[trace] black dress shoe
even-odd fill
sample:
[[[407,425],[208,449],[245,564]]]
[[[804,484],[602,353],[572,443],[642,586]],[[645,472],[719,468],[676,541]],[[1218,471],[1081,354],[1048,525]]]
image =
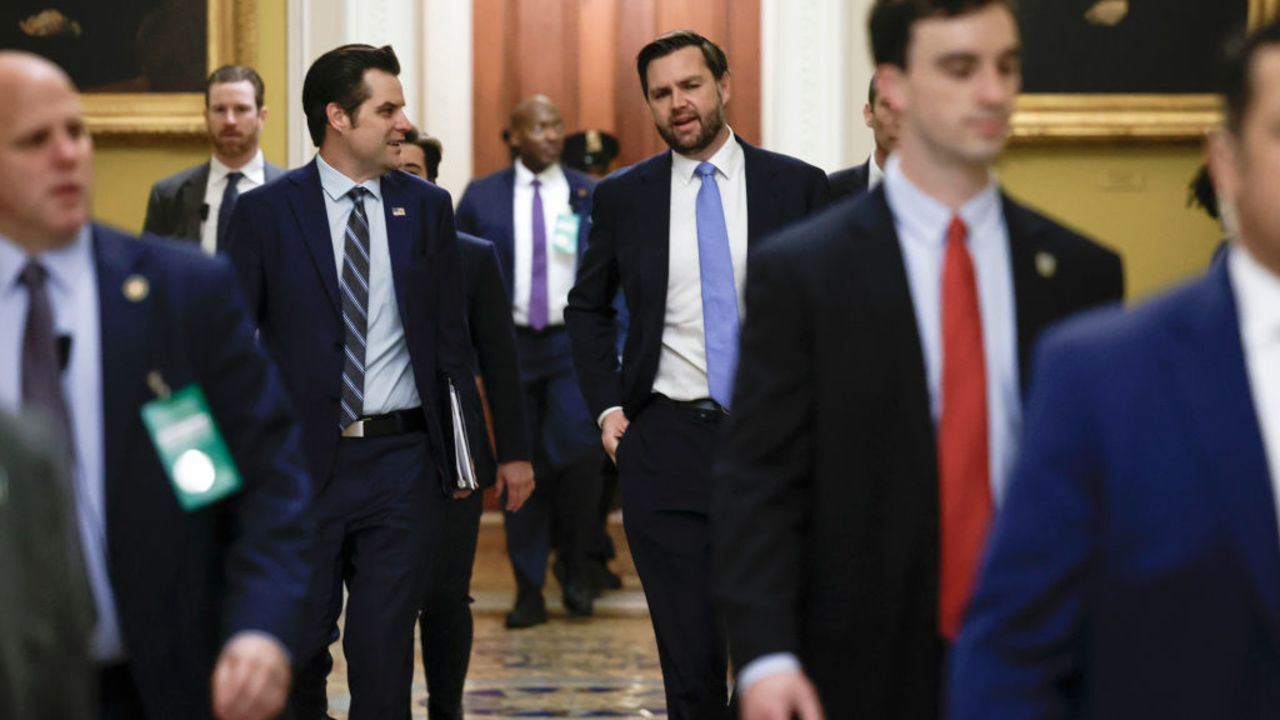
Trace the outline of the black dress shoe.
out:
[[[544,601],[540,593],[529,593],[518,596],[515,606],[505,617],[505,626],[509,629],[519,629],[531,627],[541,624],[546,623],[548,618]]]
[[[589,617],[593,615],[593,601],[596,593],[584,583],[575,583],[571,583],[563,588],[562,601],[567,612],[573,617]]]
[[[622,579],[615,573],[611,571],[604,560],[600,560],[590,563],[588,570],[591,576],[590,580],[591,584],[597,588],[607,590],[620,590],[623,586]]]

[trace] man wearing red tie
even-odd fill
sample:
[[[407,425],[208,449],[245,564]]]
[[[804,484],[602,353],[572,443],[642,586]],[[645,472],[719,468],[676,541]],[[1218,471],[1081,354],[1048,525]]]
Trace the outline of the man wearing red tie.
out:
[[[1005,144],[1020,82],[1018,28],[1007,0],[878,0],[869,21],[880,91],[902,114],[901,142],[880,183],[862,202],[842,204],[785,232],[755,255],[749,274],[734,406],[716,469],[713,519],[718,595],[724,607],[744,718],[939,717],[944,666],[974,582],[985,538],[1016,448],[1029,351],[1043,327],[1081,309],[1122,297],[1122,264],[1115,254],[1009,199],[989,171]]]

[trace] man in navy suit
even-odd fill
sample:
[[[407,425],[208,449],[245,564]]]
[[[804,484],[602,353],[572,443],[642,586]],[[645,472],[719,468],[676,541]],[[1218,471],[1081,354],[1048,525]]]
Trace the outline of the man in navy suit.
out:
[[[418,622],[421,652],[428,693],[428,715],[434,720],[463,720],[463,690],[473,641],[473,621],[469,591],[483,506],[483,491],[492,486],[507,511],[518,512],[534,488],[534,477],[524,404],[524,392],[519,375],[510,306],[495,248],[489,241],[458,232],[459,249],[465,280],[467,322],[474,353],[474,368],[480,377],[492,419],[493,441],[498,463],[478,465],[480,492],[457,493],[447,512],[444,535],[429,581]],[[415,130],[408,133],[401,149],[400,168],[435,184],[443,149],[438,139],[422,136]],[[474,454],[487,460],[490,436],[480,427],[471,440],[486,445]]]
[[[209,254],[224,249],[231,215],[238,195],[283,175],[284,169],[265,161],[259,145],[259,137],[267,117],[264,82],[253,68],[237,65],[224,65],[210,74],[205,87],[205,125],[213,151],[210,160],[158,181],[152,186],[148,201],[143,232],[186,240],[197,244]]]
[[[900,120],[897,113],[877,91],[874,75],[868,87],[868,99],[863,109],[864,122],[873,133],[875,147],[870,157],[862,164],[829,174],[832,201],[847,197],[857,197],[878,184],[883,177],[883,171],[889,155],[897,146]]]
[[[502,264],[516,330],[517,348],[535,452],[535,476],[539,482],[528,502],[519,511],[506,513],[507,546],[517,582],[517,601],[505,620],[508,628],[524,628],[547,621],[543,593],[554,518],[557,560],[566,568],[562,597],[566,608],[573,615],[591,615],[594,603],[586,572],[586,551],[595,538],[601,459],[594,426],[575,377],[563,311],[580,257],[587,245],[593,181],[582,173],[562,166],[563,130],[559,109],[547,98],[538,94],[521,102],[513,109],[507,138],[516,156],[513,166],[470,182],[458,206],[458,229],[492,241]]]
[[[327,647],[336,637],[345,581],[348,592],[344,640],[352,718],[398,717],[408,712],[413,628],[447,503],[457,486],[449,396],[455,388],[468,415],[479,414],[470,363],[460,264],[448,193],[397,169],[402,141],[411,126],[405,116],[398,61],[392,49],[348,44],[324,54],[310,67],[303,86],[303,105],[318,157],[278,181],[241,196],[233,216],[228,252],[237,270],[263,344],[278,363],[302,422],[303,452],[317,485],[318,540],[312,558],[316,568],[293,702],[303,718],[323,717],[326,709],[325,679],[333,664]]]
[[[296,631],[310,574],[305,555],[312,538],[307,513],[312,489],[298,450],[298,438],[277,373],[256,342],[230,266],[188,249],[136,239],[90,221],[92,148],[77,95],[63,72],[44,59],[13,51],[0,53],[0,93],[10,100],[0,109],[0,408],[50,420],[60,453],[74,460],[70,487],[83,561],[98,618],[86,643],[99,672],[101,718],[269,718],[282,710],[290,682],[289,653],[296,653]],[[142,421],[141,407],[158,396],[193,386],[202,389],[213,424],[221,430],[243,483],[238,492],[194,510],[184,511]]]
[[[736,356],[739,310],[748,254],[766,235],[808,215],[827,201],[826,175],[799,160],[758,149],[737,138],[724,120],[732,84],[726,56],[718,46],[693,31],[676,31],[659,37],[642,49],[636,61],[641,87],[656,127],[671,149],[606,179],[596,189],[591,238],[566,310],[578,375],[590,410],[600,426],[602,445],[618,467],[622,489],[625,532],[645,591],[657,639],[670,717],[703,719],[728,717],[725,639],[712,603],[709,512],[711,459],[717,427],[726,415]],[[621,286],[630,320],[620,363],[616,348],[614,297]]]
[[[1280,716],[1280,549],[1276,502],[1280,468],[1280,228],[1274,202],[1280,182],[1280,24],[1271,24],[1249,38],[1225,72],[1225,129],[1211,140],[1210,163],[1220,202],[1239,221],[1228,253],[1200,278],[1127,312],[1112,310],[1084,316],[1049,334],[1039,348],[1021,455],[991,540],[980,583],[953,656],[949,705],[952,718],[1263,718]]]
[[[1009,0],[879,0],[869,22],[880,91],[902,115],[901,137],[880,185],[856,202],[844,202],[775,238],[757,256],[748,280],[747,313],[734,407],[716,471],[714,509],[718,596],[725,609],[745,719],[803,717],[939,718],[947,651],[959,628],[995,504],[1000,500],[1020,433],[1022,398],[1031,345],[1047,325],[1079,310],[1121,298],[1123,270],[1118,256],[1003,195],[990,170],[1005,145],[1019,85],[1017,28]]]

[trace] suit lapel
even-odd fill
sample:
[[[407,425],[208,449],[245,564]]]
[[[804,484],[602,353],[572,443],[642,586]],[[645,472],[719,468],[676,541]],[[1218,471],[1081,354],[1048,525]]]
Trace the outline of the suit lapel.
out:
[[[1038,259],[1046,255],[1052,257],[1044,243],[1045,222],[1003,194],[1001,196],[1009,242],[1011,270],[1014,290],[1019,374],[1019,385],[1022,396],[1026,395],[1032,367],[1032,355],[1035,340],[1046,325],[1054,319],[1054,289],[1050,278],[1045,277],[1036,267]]]
[[[492,240],[495,244],[504,271],[503,275],[509,299],[514,297],[514,205],[515,171],[513,165],[501,173],[501,191],[497,203],[497,214],[500,232]]]
[[[289,195],[289,202],[297,223],[302,243],[307,247],[314,266],[330,300],[334,311],[340,313],[340,303],[338,295],[338,272],[334,258],[333,242],[327,220],[328,216],[315,160],[311,160],[302,173],[290,174],[289,181],[294,185]]]
[[[1175,389],[1185,400],[1186,413],[1196,429],[1195,436],[1213,473],[1202,480],[1213,485],[1207,495],[1222,500],[1223,525],[1230,528],[1259,590],[1260,610],[1266,618],[1274,641],[1280,643],[1280,538],[1277,527],[1276,507],[1262,438],[1248,382],[1236,308],[1225,261],[1211,267],[1184,322],[1174,328],[1174,341],[1179,344],[1169,358],[1176,381]]]
[[[748,218],[748,247],[750,247],[778,226],[776,215],[778,207],[777,199],[772,192],[773,176],[776,169],[768,166],[763,155],[752,146],[738,139],[743,151]]]
[[[394,173],[389,173],[381,177],[382,203],[395,293],[402,320],[402,325],[407,328],[415,324],[410,320],[406,289],[412,284],[408,276],[414,237],[421,233],[420,226],[424,219],[417,214],[417,207],[408,207],[407,198]],[[411,210],[416,214],[409,216]],[[413,231],[419,227],[419,233]]]
[[[866,201],[860,205],[846,204],[844,211],[854,213],[856,237],[849,239],[855,248],[856,261],[852,263],[862,275],[859,286],[866,287],[873,306],[871,310],[882,322],[881,331],[887,357],[892,358],[905,387],[912,388],[908,412],[916,417],[915,426],[933,428],[923,350],[915,309],[908,281],[905,261],[882,183],[871,191]],[[933,447],[932,437],[926,445]],[[937,462],[930,462],[929,467],[935,467]]]
[[[102,357],[104,468],[104,491],[108,536],[120,509],[119,497],[128,455],[137,444],[132,435],[142,429],[138,409],[144,399],[145,388],[142,381],[146,374],[150,348],[151,300],[133,301],[127,299],[122,290],[126,279],[135,274],[146,275],[134,242],[104,227],[95,226],[93,230],[95,264],[98,281],[100,338]]]
[[[180,234],[182,238],[199,242],[201,238],[201,208],[205,206],[205,196],[210,174],[210,163],[206,162],[184,182],[179,190],[178,206],[183,215],[185,227],[180,228]]]
[[[670,246],[670,219],[672,155],[668,150],[637,169],[641,186],[640,194],[652,207],[646,207],[644,202],[638,203],[635,232],[627,233],[638,242],[650,246],[648,250],[638,252],[637,257],[647,259],[647,266],[641,266],[641,277],[648,288],[645,295],[654,299],[644,304],[653,309],[646,317],[650,326],[647,330],[651,337],[661,338],[668,290]]]

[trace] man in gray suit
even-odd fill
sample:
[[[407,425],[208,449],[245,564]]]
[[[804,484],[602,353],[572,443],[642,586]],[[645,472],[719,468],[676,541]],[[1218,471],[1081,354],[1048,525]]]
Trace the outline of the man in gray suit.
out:
[[[48,433],[28,415],[22,424],[0,412],[0,567],[5,568],[5,582],[0,583],[0,717],[47,717],[87,719],[95,713],[93,683],[96,668],[90,660],[88,638],[95,621],[94,606],[68,510],[71,505],[68,469],[61,460]]]
[[[264,184],[283,174],[283,169],[265,161],[259,146],[259,137],[267,116],[262,78],[251,68],[237,65],[225,65],[214,71],[207,79],[205,119],[213,153],[211,160],[156,182],[151,189],[143,232],[198,242],[205,252],[212,254],[224,248],[226,231],[235,201],[241,193]]]

